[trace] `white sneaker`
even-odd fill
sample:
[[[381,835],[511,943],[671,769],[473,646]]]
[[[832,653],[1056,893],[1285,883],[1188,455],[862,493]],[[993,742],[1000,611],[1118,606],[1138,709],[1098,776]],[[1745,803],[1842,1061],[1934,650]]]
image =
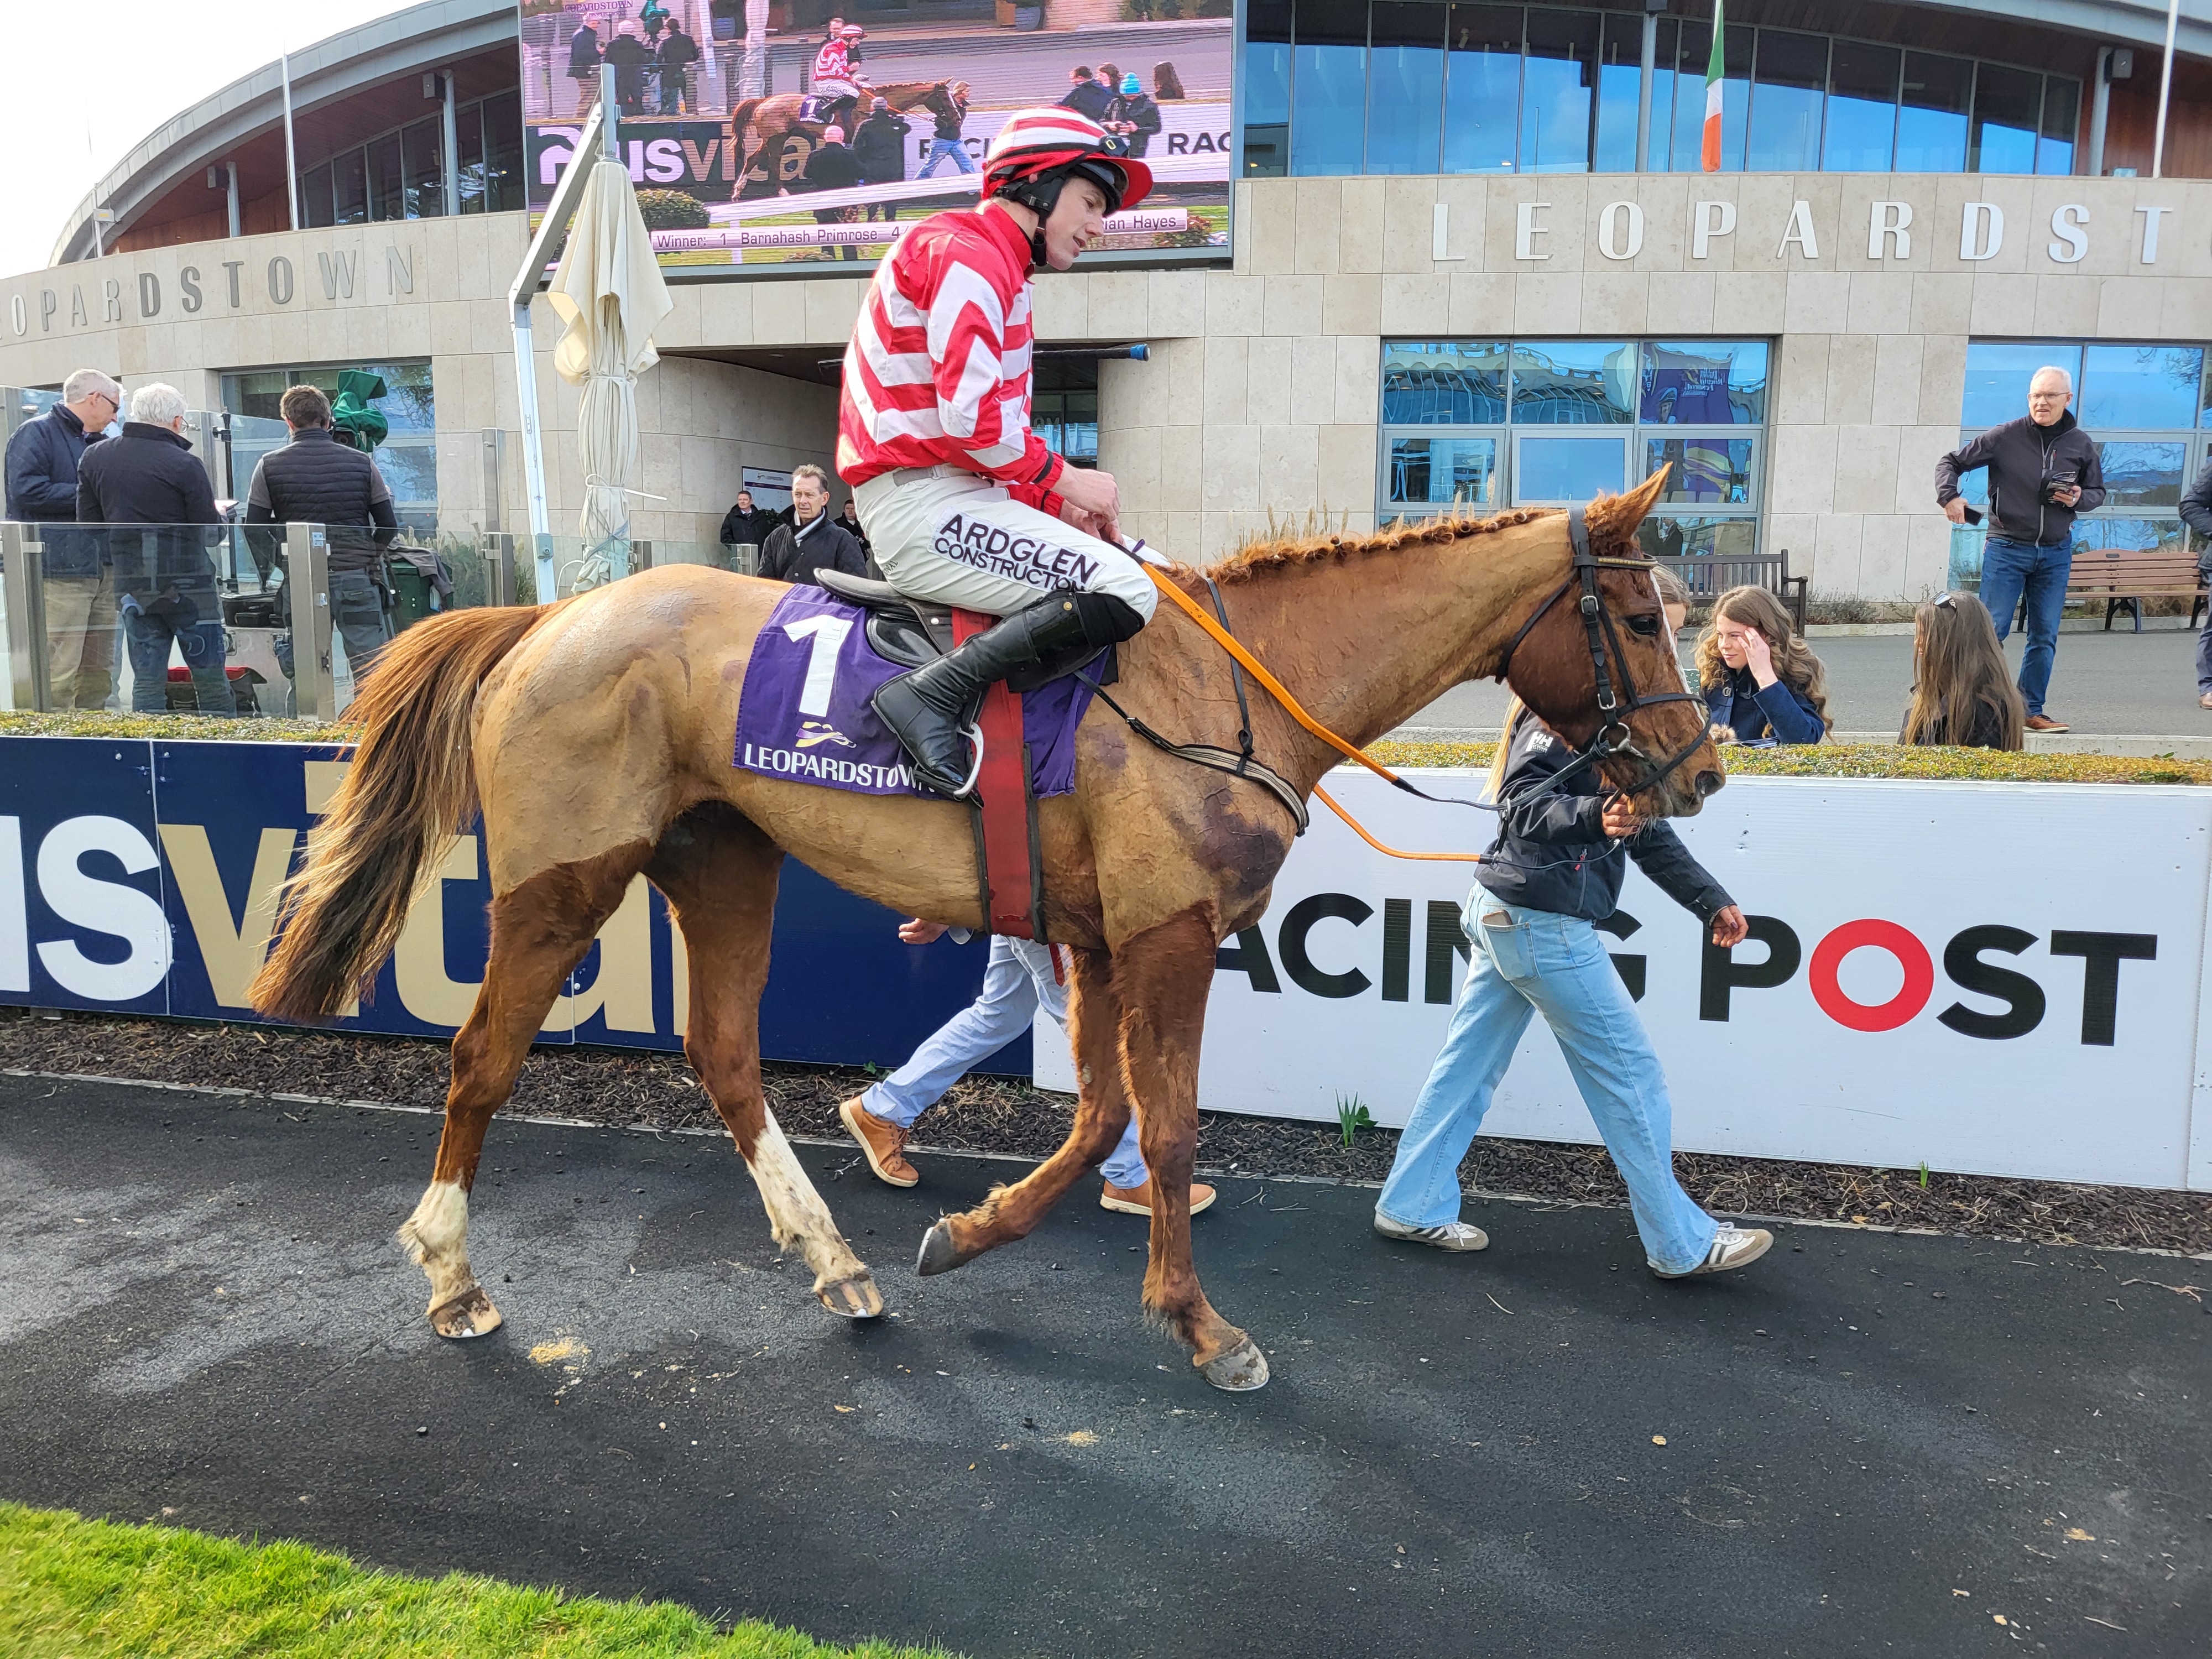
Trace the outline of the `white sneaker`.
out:
[[[1743,1229],[1724,1221],[1720,1224],[1707,1255],[1700,1265],[1683,1272],[1669,1272],[1646,1260],[1652,1273],[1660,1278],[1673,1279],[1714,1273],[1745,1267],[1766,1253],[1773,1243],[1772,1234],[1764,1229]]]
[[[1399,1223],[1377,1212],[1374,1218],[1374,1229],[1382,1237],[1426,1245],[1449,1252],[1472,1252],[1485,1249],[1489,1242],[1486,1233],[1478,1227],[1458,1220],[1431,1227],[1415,1227]]]

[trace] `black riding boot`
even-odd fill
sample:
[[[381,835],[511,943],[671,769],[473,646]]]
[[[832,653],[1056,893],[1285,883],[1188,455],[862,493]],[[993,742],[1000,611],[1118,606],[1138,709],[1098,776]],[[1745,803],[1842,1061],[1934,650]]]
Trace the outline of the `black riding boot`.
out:
[[[938,793],[957,799],[967,798],[972,760],[964,730],[973,726],[988,686],[1011,674],[1088,643],[1101,647],[1133,635],[1143,621],[1125,602],[1097,594],[1060,593],[1040,600],[972,638],[928,665],[885,683],[872,696],[872,706],[902,743],[914,763],[918,781]]]

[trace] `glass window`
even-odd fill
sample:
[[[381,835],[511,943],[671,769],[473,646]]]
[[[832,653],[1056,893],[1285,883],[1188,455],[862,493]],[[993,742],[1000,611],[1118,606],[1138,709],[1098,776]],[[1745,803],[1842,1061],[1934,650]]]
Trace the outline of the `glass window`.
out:
[[[433,118],[410,125],[402,134],[407,216],[411,218],[441,216],[445,208],[441,154],[441,119]]]
[[[1678,81],[1686,82],[1689,72],[1686,66],[1678,74],[1675,65],[1680,45],[1680,27],[1677,20],[1670,17],[1659,20],[1656,33],[1648,156],[1648,168],[1657,173],[1668,170],[1673,111]]]
[[[2075,145],[2079,128],[2080,82],[2053,76],[2046,79],[2042,125],[2037,150],[2037,173],[2046,174],[2071,174],[2074,170]]]
[[[1593,146],[1592,171],[1604,173],[1630,173],[1635,171],[1636,128],[1641,84],[1641,20],[1617,15],[1605,18],[1598,78],[1598,100]]]
[[[1829,171],[1888,172],[1893,152],[1902,53],[1895,47],[1838,40],[1832,53],[1830,90],[1826,106],[1821,167]]]
[[[316,228],[329,227],[335,223],[332,189],[331,165],[326,162],[307,172],[301,179],[301,222],[304,227]]]
[[[369,217],[378,222],[404,219],[407,216],[400,137],[396,132],[372,143],[368,149],[369,179]]]
[[[1638,532],[1638,542],[1646,556],[1674,558],[1709,556],[1748,556],[1757,551],[1757,520],[1752,517],[1672,516],[1656,513],[1644,520]],[[1709,586],[1700,582],[1693,568],[1680,572],[1695,595],[1710,592]]]
[[[1596,14],[1534,10],[1528,15],[1526,57],[1521,101],[1519,170],[1523,173],[1587,172],[1589,168],[1593,98],[1601,20]]]
[[[1245,73],[1243,86],[1246,176],[1282,176],[1285,170],[1290,102],[1291,9],[1290,0],[1249,0],[1246,21]]]
[[[1367,10],[1364,0],[1295,0],[1291,173],[1301,175],[1354,174],[1361,170],[1365,106]]]
[[[2081,353],[2079,345],[2045,342],[1972,342],[1969,343],[1961,423],[1976,432],[2026,416],[2028,384],[2037,368],[2051,365],[2066,369],[2078,388],[2081,382]]]
[[[1506,410],[1505,384],[1508,349],[1504,343],[1391,343],[1385,349],[1382,376],[1382,420],[1385,425],[1479,425],[1503,423]]]
[[[486,211],[485,191],[486,187],[481,105],[470,105],[457,111],[457,132],[458,151],[457,179],[459,210],[465,215]]]
[[[1522,434],[1516,441],[1515,499],[1522,504],[1582,501],[1623,489],[1626,444],[1620,436],[1573,436]]]
[[[2090,430],[2185,428],[2193,424],[2205,353],[2197,347],[2093,344],[2086,348],[2086,359],[2076,379],[2075,416]],[[2019,391],[2024,412],[2025,384]]]
[[[1755,501],[1753,475],[1755,441],[1723,434],[1646,439],[1641,477],[1648,477],[1663,465],[1671,469],[1660,498],[1661,504],[1747,505]]]
[[[2108,441],[2097,443],[2101,471],[2107,491],[2106,507],[2139,509],[2158,507],[2177,511],[2185,483],[2186,446],[2183,441]]]
[[[526,205],[520,94],[508,93],[485,99],[481,107],[486,157],[488,209],[494,212],[520,211]]]
[[[368,217],[367,178],[364,151],[354,149],[332,159],[335,223],[342,225],[364,222]]]
[[[1902,100],[1897,125],[1895,170],[1901,173],[1957,173],[1966,169],[1968,114],[1975,65],[1969,60],[1909,52],[1905,54]]]
[[[2076,520],[2075,538],[2075,564],[2072,579],[2078,581],[2093,573],[2081,561],[2083,553],[2162,551],[2178,553],[2185,550],[2186,532],[2179,519],[2117,518],[2089,516]]]
[[[1512,420],[1515,424],[1626,424],[1633,419],[1638,355],[1636,346],[1615,342],[1565,341],[1517,343],[1512,349]]]
[[[1764,424],[1770,348],[1763,342],[1650,342],[1643,346],[1638,418],[1647,424],[1677,425]]]
[[[1828,73],[1828,40],[1823,36],[1760,28],[1757,33],[1756,82],[1750,109],[1746,165],[1751,170],[1783,171],[1810,170],[1820,165],[1823,97]]]
[[[1522,10],[1517,7],[1459,3],[1449,7],[1446,118],[1444,123],[1443,170],[1448,173],[1510,172],[1515,167],[1522,67]]]
[[[1398,437],[1390,441],[1387,505],[1436,508],[1456,505],[1492,507],[1498,504],[1497,467],[1498,441],[1493,437]]]
[[[2033,73],[1983,63],[1976,78],[1969,169],[1985,173],[2029,173],[2034,172],[2038,135],[2041,121],[2042,76]]]
[[[1439,166],[1447,8],[1431,0],[1375,0],[1370,15],[1370,58],[1364,168],[1368,173],[1435,174]]]

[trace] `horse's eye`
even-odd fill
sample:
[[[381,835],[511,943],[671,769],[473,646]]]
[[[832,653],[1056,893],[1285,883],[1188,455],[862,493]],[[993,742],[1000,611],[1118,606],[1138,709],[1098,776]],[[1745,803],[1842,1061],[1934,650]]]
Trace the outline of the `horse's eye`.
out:
[[[1626,617],[1626,623],[1631,631],[1641,636],[1648,638],[1656,636],[1661,632],[1661,623],[1659,618],[1646,615]]]

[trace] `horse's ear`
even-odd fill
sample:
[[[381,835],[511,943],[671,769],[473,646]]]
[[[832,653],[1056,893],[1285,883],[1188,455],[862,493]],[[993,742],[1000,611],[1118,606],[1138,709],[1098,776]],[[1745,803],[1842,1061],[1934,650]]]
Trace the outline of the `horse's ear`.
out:
[[[1671,463],[1663,465],[1636,489],[1623,495],[1601,498],[1591,504],[1586,516],[1595,532],[1623,544],[1628,540],[1660,497],[1671,468]]]

